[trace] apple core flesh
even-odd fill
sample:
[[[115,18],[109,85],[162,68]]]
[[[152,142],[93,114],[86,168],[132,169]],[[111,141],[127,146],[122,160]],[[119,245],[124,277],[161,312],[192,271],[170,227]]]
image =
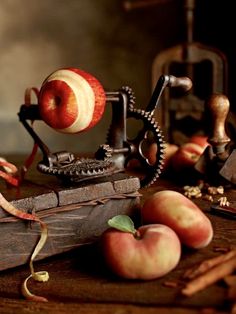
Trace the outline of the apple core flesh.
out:
[[[181,245],[178,237],[173,230],[166,226],[157,224],[141,226],[138,230],[139,237],[137,238],[131,233],[119,231],[115,229],[108,229],[102,236],[102,246],[106,263],[114,273],[123,278],[149,280],[161,277],[168,273],[176,267],[180,259],[181,253]]]
[[[39,108],[42,119],[51,127],[63,133],[78,133],[90,128],[98,123],[102,116],[105,108],[106,98],[104,89],[98,80],[90,74],[79,69],[71,68],[67,68],[63,69],[60,69],[50,74],[42,84],[39,95]]]

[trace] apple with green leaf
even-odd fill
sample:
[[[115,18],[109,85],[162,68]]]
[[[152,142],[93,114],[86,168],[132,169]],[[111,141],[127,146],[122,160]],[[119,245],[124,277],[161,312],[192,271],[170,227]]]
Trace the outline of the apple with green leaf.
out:
[[[180,259],[181,253],[181,244],[179,238],[173,230],[167,226],[159,224],[155,224],[145,225],[135,229],[133,222],[129,216],[123,215],[118,215],[108,221],[110,228],[105,231],[101,237],[101,245],[104,259],[108,267],[118,276],[129,279],[133,279],[150,280],[164,276],[176,267]]]

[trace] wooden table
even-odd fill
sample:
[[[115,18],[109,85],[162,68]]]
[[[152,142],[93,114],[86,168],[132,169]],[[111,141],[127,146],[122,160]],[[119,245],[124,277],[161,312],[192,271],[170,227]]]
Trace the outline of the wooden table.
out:
[[[20,293],[20,286],[22,282],[29,274],[29,269],[28,265],[21,266],[0,272],[0,313],[90,313],[107,314],[112,313],[123,314],[127,313],[136,314],[143,313],[147,314],[170,313],[177,314],[214,313],[230,313],[230,303],[226,300],[227,288],[221,281],[190,297],[185,297],[180,294],[179,288],[164,287],[164,281],[174,281],[179,279],[186,269],[207,258],[219,255],[213,248],[218,247],[225,248],[236,245],[236,224],[235,220],[215,215],[209,212],[211,203],[202,199],[196,199],[196,203],[204,210],[212,222],[214,230],[214,238],[211,244],[206,248],[198,250],[188,250],[184,248],[180,262],[176,269],[162,278],[149,281],[134,281],[121,279],[110,273],[103,263],[97,243],[80,247],[69,252],[35,262],[35,270],[48,270],[50,277],[49,281],[44,283],[29,282],[29,288],[32,293],[46,297],[49,302],[31,302],[23,299]],[[140,190],[142,202],[156,191],[167,189],[182,191],[182,187],[169,179],[160,178],[149,188]],[[229,200],[236,201],[236,192],[233,188],[226,192]]]

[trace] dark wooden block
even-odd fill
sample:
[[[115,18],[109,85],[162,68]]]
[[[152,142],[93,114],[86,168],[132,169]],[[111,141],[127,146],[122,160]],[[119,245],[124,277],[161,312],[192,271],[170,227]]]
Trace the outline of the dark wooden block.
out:
[[[46,244],[35,260],[37,260],[71,250],[76,247],[97,241],[103,231],[108,228],[107,220],[118,214],[125,214],[133,216],[138,206],[140,198],[139,190],[140,186],[140,182],[138,178],[123,173],[119,173],[112,176],[89,181],[86,183],[68,186],[63,186],[61,182],[55,178],[45,175],[32,176],[32,180],[26,180],[18,192],[15,188],[7,188],[2,185],[1,190],[6,199],[20,209],[26,212],[32,210],[48,225],[49,236]],[[0,270],[3,270],[27,263],[34,248],[38,241],[40,234],[40,226],[37,222],[30,223],[8,215],[0,206],[0,221],[1,225],[0,232],[1,236],[0,247],[1,256],[0,261]]]

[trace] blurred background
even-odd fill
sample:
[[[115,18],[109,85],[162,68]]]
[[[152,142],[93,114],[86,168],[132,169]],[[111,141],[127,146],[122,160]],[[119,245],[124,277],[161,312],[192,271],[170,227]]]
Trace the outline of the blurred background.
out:
[[[124,1],[119,0],[1,0],[0,7],[0,111],[1,154],[22,153],[28,153],[32,150],[33,141],[19,121],[17,114],[21,105],[24,101],[24,93],[26,88],[34,86],[40,88],[43,81],[50,73],[61,67],[77,67],[94,75],[102,84],[106,90],[116,90],[125,85],[131,86],[135,94],[137,107],[145,107],[150,99],[152,88],[152,68],[155,57],[164,50],[181,43],[186,40],[186,27],[182,0],[160,0],[149,6],[144,5],[128,10],[124,5]],[[196,0],[194,31],[194,39],[206,45],[215,47],[225,54],[229,65],[227,94],[230,100],[232,112],[236,96],[234,85],[234,77],[236,49],[233,31],[235,24],[232,6],[234,1],[202,0]],[[95,152],[100,144],[104,143],[106,135],[110,122],[110,108],[107,104],[107,109],[100,123],[93,129],[83,134],[71,135],[60,134],[51,129],[42,121],[36,122],[35,126],[41,137],[52,151],[67,150],[74,152]],[[139,1],[142,5],[146,1]]]

